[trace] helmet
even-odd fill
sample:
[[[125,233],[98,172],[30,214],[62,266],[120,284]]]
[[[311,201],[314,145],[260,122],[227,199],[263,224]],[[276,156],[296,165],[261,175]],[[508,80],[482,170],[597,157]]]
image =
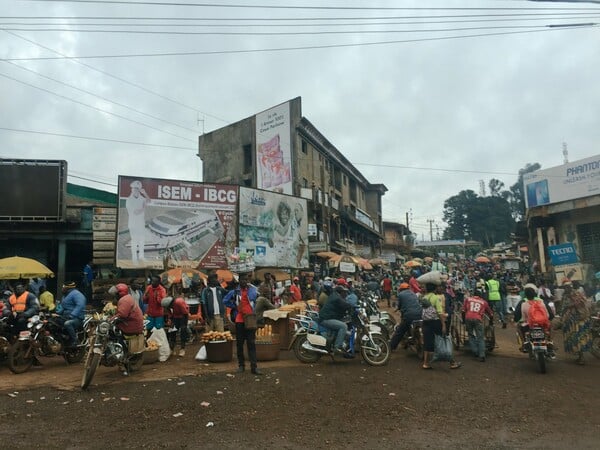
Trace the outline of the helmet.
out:
[[[337,284],[334,288],[335,291],[340,292],[348,292],[348,289],[346,285],[341,284]]]
[[[404,282],[399,285],[399,289],[403,290],[405,289],[409,289],[410,287],[411,286],[407,283]]]
[[[295,276],[293,279],[293,281],[299,281],[299,277]]]
[[[129,293],[129,289],[127,285],[123,283],[120,283],[115,286],[114,285],[117,295],[118,293],[119,297],[126,295]]]
[[[168,296],[166,297],[164,297],[161,301],[161,306],[164,308],[169,308],[173,300],[173,298]]]
[[[351,278],[347,278],[346,281],[348,284],[352,283],[355,281]]]

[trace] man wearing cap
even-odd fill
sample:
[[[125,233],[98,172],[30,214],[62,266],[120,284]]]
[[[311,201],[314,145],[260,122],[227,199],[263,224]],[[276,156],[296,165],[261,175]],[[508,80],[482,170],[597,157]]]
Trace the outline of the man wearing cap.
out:
[[[299,285],[300,281],[298,276],[297,278],[297,276],[293,278],[293,281],[289,289],[290,291],[292,303],[301,301],[302,299],[302,293]]]
[[[74,282],[69,282],[64,284],[62,288],[63,296],[62,300],[56,310],[63,321],[63,327],[70,337],[70,341],[67,345],[71,347],[74,347],[78,345],[76,330],[80,329],[83,325],[83,321],[85,317],[86,299],[84,295],[77,289]]]
[[[131,193],[126,202],[126,207],[128,214],[128,225],[131,238],[131,258],[134,265],[138,264],[139,260],[144,260],[145,230],[145,208],[150,199],[139,180],[131,182]]]
[[[347,330],[347,325],[343,320],[347,311],[353,307],[345,300],[348,290],[346,280],[341,278],[336,281],[336,285],[319,313],[320,324],[325,327],[330,329],[336,332],[336,338],[333,347],[333,353],[344,354],[343,345]]]
[[[399,291],[397,297],[397,308],[401,313],[401,323],[395,328],[394,333],[390,341],[390,346],[391,350],[395,350],[414,321],[422,319],[422,307],[416,294],[410,290],[410,285],[404,281],[399,287]]]

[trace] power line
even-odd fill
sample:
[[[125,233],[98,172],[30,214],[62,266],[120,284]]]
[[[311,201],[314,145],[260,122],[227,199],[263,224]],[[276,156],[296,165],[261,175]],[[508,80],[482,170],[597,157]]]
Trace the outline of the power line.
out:
[[[198,131],[158,117],[152,115],[128,106],[122,103],[120,103],[86,90],[77,87],[45,75],[31,69],[21,66],[16,63],[0,59],[2,61],[12,65],[20,69],[34,74],[38,76],[87,94],[116,105],[140,114],[165,123],[176,126],[183,129],[194,133],[198,133]]]
[[[117,30],[87,29],[55,28],[2,28],[7,31],[61,32],[84,33],[127,34],[181,35],[206,35],[229,36],[300,36],[323,35],[338,35],[349,34],[353,35],[370,34],[424,33],[469,31],[478,30],[507,29],[535,29],[560,26],[564,27],[573,26],[591,26],[595,23],[589,23],[583,24],[579,23],[577,24],[535,25],[514,25],[492,26],[453,28],[429,29],[393,30],[355,30],[333,31],[308,31],[304,32],[288,31],[275,32],[225,31],[174,31],[152,30]]]
[[[562,28],[549,28],[530,30],[515,31],[491,33],[482,33],[466,35],[436,37],[389,41],[359,43],[337,44],[306,46],[275,48],[236,50],[185,52],[144,53],[136,54],[106,55],[98,55],[54,57],[5,58],[4,61],[29,61],[73,59],[96,59],[119,58],[153,57],[176,56],[188,56],[238,54],[242,54],[308,50],[374,46],[406,43],[423,42],[485,37],[535,33],[575,29],[581,29],[581,27],[571,28],[560,27]],[[590,29],[598,26],[598,25],[585,26]]]
[[[82,102],[52,91],[26,82],[5,74],[0,73],[0,76],[16,82],[42,91],[58,97],[95,110],[137,124],[154,130],[163,133],[191,142],[195,142],[195,140],[184,137],[155,127],[133,119],[128,118],[119,114]]]
[[[202,7],[219,8],[254,9],[279,9],[302,10],[347,10],[362,11],[385,10],[397,10],[444,11],[491,10],[589,10],[598,8],[577,8],[573,7],[567,8],[545,7],[438,7],[377,7],[334,6],[278,5],[259,5],[237,4],[207,3],[189,3],[167,2],[134,1],[116,0],[43,0],[47,2],[101,4],[160,6]],[[40,0],[19,0],[31,2]]]
[[[0,130],[15,132],[34,134],[54,136],[57,137],[63,137],[79,139],[99,141],[136,145],[159,148],[168,148],[186,150],[198,151],[197,148],[168,145],[146,143],[131,141],[120,140],[104,138],[84,136],[42,131],[20,129],[5,127],[0,127]]]
[[[484,19],[464,20],[420,21],[384,22],[346,23],[287,23],[283,24],[273,23],[229,23],[139,23],[127,22],[116,23],[98,22],[94,23],[76,22],[65,22],[61,23],[45,22],[30,23],[24,22],[0,22],[0,26],[103,26],[114,27],[118,26],[139,27],[173,27],[177,28],[192,27],[221,27],[225,28],[234,27],[262,27],[266,28],[273,27],[284,27],[288,28],[301,27],[328,27],[361,26],[406,25],[423,25],[457,23],[490,22],[525,21],[556,20],[570,20],[574,18],[581,19],[592,19],[600,16],[587,14],[574,16],[570,15],[554,17],[549,17],[543,16],[537,17],[515,18]],[[173,20],[199,21],[210,20],[203,18],[166,18],[163,20]],[[77,18],[56,18],[64,20],[81,20]],[[121,20],[121,18],[108,18],[115,20]],[[26,31],[37,31],[35,28]],[[140,18],[140,20],[150,19],[152,18]],[[135,18],[129,18],[130,21]]]
[[[15,33],[9,31],[5,31],[6,33],[49,51],[55,54],[60,55],[64,58],[68,59],[73,62],[109,77],[117,80],[160,98],[200,114],[210,117],[228,124],[230,122],[213,115],[206,113],[184,103],[149,89],[139,84],[130,81],[105,71],[66,55],[58,51],[43,45],[37,42]],[[6,58],[4,61],[8,61]]]
[[[203,17],[133,16],[0,16],[0,19],[7,20],[18,20],[25,19],[36,20],[57,19],[70,20],[146,20],[151,21],[158,20],[181,21],[196,21],[200,20],[205,21],[220,22],[229,21],[233,22],[256,21],[279,22],[299,22],[321,20],[325,21],[358,20],[398,20],[421,19],[462,18],[515,18],[515,20],[526,20],[526,18],[549,17],[575,17],[600,12],[600,7],[582,12],[541,13],[515,13],[493,14],[477,14],[425,15],[383,16],[356,16],[330,17],[326,16],[308,17]],[[522,17],[524,19],[516,19]]]

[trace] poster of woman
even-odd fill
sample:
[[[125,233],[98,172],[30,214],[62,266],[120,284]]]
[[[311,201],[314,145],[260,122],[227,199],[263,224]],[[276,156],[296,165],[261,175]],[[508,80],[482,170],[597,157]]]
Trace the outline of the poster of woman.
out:
[[[240,188],[239,217],[239,246],[241,250],[252,252],[256,266],[261,267],[308,268],[308,250],[307,246],[308,238],[306,207],[306,200],[263,190]]]

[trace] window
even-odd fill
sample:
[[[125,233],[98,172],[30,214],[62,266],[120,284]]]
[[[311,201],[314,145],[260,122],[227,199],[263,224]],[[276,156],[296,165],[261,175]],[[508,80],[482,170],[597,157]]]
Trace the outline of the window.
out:
[[[243,155],[244,169],[244,173],[247,173],[252,171],[252,165],[253,167],[252,161],[253,157],[252,152],[252,145],[248,144],[243,146]]]
[[[307,154],[308,152],[307,144],[306,141],[303,140],[301,143],[301,147],[302,153]]]
[[[346,186],[347,184],[347,177],[344,173],[343,178],[343,185]]]
[[[308,180],[306,178],[302,178],[302,186],[303,188],[307,188],[309,187],[308,184]]]

